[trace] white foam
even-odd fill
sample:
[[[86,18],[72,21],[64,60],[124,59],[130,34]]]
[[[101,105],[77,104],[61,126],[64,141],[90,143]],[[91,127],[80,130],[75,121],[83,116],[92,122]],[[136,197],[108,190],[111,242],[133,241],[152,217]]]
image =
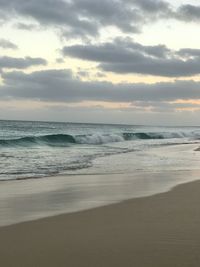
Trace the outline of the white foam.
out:
[[[76,142],[80,144],[104,144],[114,142],[120,142],[124,141],[124,138],[122,136],[115,134],[92,134],[94,135],[77,136],[75,138]]]

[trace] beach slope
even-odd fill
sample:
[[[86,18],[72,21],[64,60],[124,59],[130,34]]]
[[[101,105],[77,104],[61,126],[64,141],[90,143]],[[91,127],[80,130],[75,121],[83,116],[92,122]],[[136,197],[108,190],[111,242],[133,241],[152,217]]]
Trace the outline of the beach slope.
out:
[[[181,185],[169,192],[149,197],[135,199],[121,203],[72,214],[68,214],[0,228],[0,266],[7,267],[67,267],[127,267],[131,266],[142,267],[196,267],[200,265],[200,181],[190,183]]]

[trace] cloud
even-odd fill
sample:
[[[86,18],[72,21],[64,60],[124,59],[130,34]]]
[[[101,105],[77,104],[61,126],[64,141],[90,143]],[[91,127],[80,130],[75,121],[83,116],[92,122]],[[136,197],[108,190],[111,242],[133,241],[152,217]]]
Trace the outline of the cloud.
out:
[[[187,48],[183,48],[185,49],[181,49],[176,53],[179,55],[185,57],[200,57],[200,49],[195,49]]]
[[[65,60],[63,58],[59,57],[60,58],[56,58],[55,62],[61,64],[65,62]]]
[[[82,14],[78,10],[76,6],[76,1],[70,2],[72,1],[56,0],[45,0],[41,1],[29,0],[30,1],[22,0],[10,0],[6,1],[2,0],[0,2],[0,9],[2,13],[3,13],[7,20],[18,17],[23,17],[35,20],[37,22],[42,26],[50,26],[62,28],[63,32],[74,35],[77,34],[81,35],[94,34],[98,33],[98,28],[95,21],[91,18],[84,18]],[[25,26],[20,24],[20,26]]]
[[[38,30],[39,28],[39,26],[35,24],[27,23],[23,23],[19,22],[19,23],[14,24],[14,28],[15,27],[18,29],[27,31],[34,30]]]
[[[96,44],[88,44],[65,46],[62,50],[63,55],[99,63],[98,67],[103,70],[106,71],[125,74],[131,73],[152,75],[156,76],[175,77],[193,76],[200,73],[200,49],[183,49],[176,51],[171,50],[164,45],[147,46],[134,42],[129,38],[123,39],[117,38],[112,42]]]
[[[18,58],[5,56],[1,56],[3,57],[0,57],[0,69],[5,69],[3,68],[10,69],[25,69],[32,66],[42,65],[46,65],[47,63],[45,59],[41,58],[31,58],[33,57]]]
[[[146,24],[165,19],[175,19],[188,22],[192,20],[195,21],[199,21],[199,13],[200,7],[191,5],[181,5],[178,9],[174,9],[167,1],[157,0],[103,0],[99,1],[89,0],[44,0],[40,1],[30,0],[0,0],[0,12],[1,18],[7,21],[18,18],[32,19],[42,26],[47,26],[59,28],[65,36],[69,38],[90,36],[94,37],[97,36],[102,28],[113,26],[125,33],[137,33],[141,31],[143,26]],[[25,29],[30,27],[20,22],[18,27]]]
[[[127,60],[131,61],[140,54],[151,56],[159,58],[165,58],[173,52],[164,45],[145,46],[131,40],[131,38],[116,38],[111,42],[101,43],[96,45],[88,44],[65,46],[62,50],[63,55],[68,56],[79,58],[85,60],[100,62],[115,62],[121,61],[126,62]]]
[[[83,78],[89,78],[90,75],[88,71],[84,70],[79,70],[77,73],[78,77]]]
[[[200,22],[200,6],[197,6],[188,4],[186,5],[181,5],[178,10],[176,16],[178,17],[176,18],[187,22],[192,22],[190,21],[196,22]]]
[[[11,49],[15,50],[18,49],[18,46],[12,42],[8,40],[4,39],[0,39],[0,47],[6,49]]]
[[[124,102],[129,103],[138,101],[145,102],[153,101],[154,102],[172,102],[181,99],[185,100],[194,99],[200,99],[200,82],[188,81],[165,82],[152,84],[139,83],[125,84],[127,83],[113,84],[109,82],[89,81],[83,81],[73,76],[70,70],[47,70],[45,71],[37,71],[30,74],[27,74],[20,71],[16,72],[4,73],[2,74],[3,84],[0,88],[0,95],[1,99],[25,99],[52,102],[57,102],[76,103],[84,101]]]
[[[128,2],[133,3],[137,6],[142,10],[145,12],[149,13],[162,15],[169,16],[172,12],[172,8],[169,3],[165,1],[145,0],[135,0],[133,1],[131,0]]]

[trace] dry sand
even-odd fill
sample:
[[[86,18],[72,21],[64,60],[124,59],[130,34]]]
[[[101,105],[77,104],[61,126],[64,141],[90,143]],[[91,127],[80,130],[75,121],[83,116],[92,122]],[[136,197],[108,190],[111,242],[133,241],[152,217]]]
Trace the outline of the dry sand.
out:
[[[198,181],[179,186],[169,192],[150,197],[135,199],[121,203],[82,212],[71,214],[63,215],[31,222],[0,228],[0,267],[119,267],[189,267],[200,267],[200,182]]]

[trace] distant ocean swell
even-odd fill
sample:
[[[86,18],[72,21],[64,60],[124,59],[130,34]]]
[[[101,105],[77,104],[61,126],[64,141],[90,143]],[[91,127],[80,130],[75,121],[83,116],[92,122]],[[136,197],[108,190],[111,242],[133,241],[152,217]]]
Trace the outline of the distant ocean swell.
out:
[[[120,142],[134,140],[139,140],[164,139],[179,138],[190,137],[197,140],[200,136],[190,134],[190,136],[185,133],[160,133],[130,132],[125,132],[118,134],[98,134],[76,135],[60,134],[56,134],[37,136],[30,136],[14,139],[0,139],[0,147],[25,146],[43,145],[52,146],[65,146],[75,144],[85,144],[98,145],[115,142]]]

